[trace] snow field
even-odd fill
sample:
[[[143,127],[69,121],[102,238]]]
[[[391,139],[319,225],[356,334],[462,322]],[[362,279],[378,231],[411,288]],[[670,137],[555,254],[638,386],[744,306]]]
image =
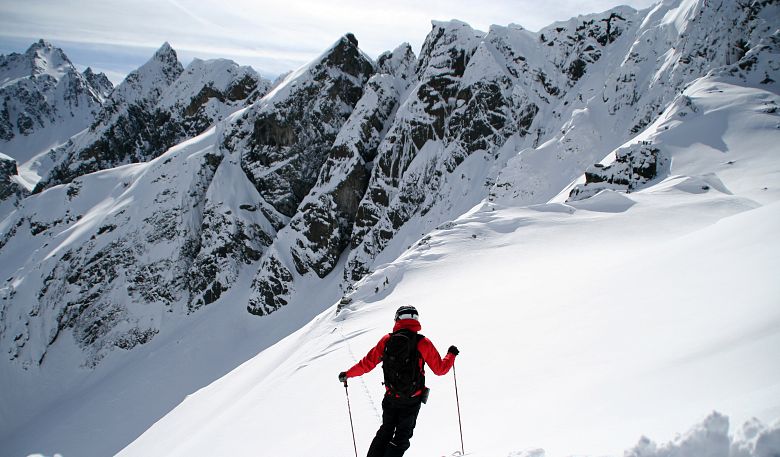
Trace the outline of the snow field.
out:
[[[777,365],[772,363],[780,338],[776,330],[780,315],[774,304],[779,287],[770,285],[778,270],[778,243],[771,240],[778,227],[777,204],[752,211],[734,202],[694,202],[697,196],[647,195],[627,213],[602,213],[580,210],[571,215],[512,208],[485,208],[439,232],[384,270],[380,269],[355,292],[356,300],[338,314],[333,307],[313,322],[212,385],[193,395],[120,455],[226,455],[246,449],[262,449],[262,455],[343,455],[350,447],[344,395],[334,376],[364,355],[391,326],[392,312],[398,305],[412,303],[420,309],[424,332],[442,350],[456,343],[462,351],[457,364],[466,446],[484,455],[504,455],[516,448],[538,446],[551,455],[618,455],[644,434],[666,442],[715,409],[728,414],[737,425],[754,415],[766,422],[780,416]],[[422,410],[409,456],[434,455],[459,441],[451,375],[441,378],[428,374],[432,400]],[[366,450],[379,421],[382,371],[378,370],[349,383],[359,449]],[[394,288],[380,301],[371,300],[376,286],[384,284],[386,276]],[[711,205],[722,205],[727,215],[718,222],[711,219]],[[685,207],[670,217],[669,202]],[[302,430],[311,438],[302,442],[298,437]],[[749,229],[748,243],[738,236]]]

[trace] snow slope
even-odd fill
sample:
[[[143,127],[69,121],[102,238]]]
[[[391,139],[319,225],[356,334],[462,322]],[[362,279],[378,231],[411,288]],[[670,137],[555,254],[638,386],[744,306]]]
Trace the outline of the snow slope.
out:
[[[293,308],[270,319],[246,319],[250,277],[245,269],[233,292],[225,295],[219,305],[185,319],[191,310],[173,296],[181,289],[172,283],[184,281],[198,258],[186,247],[201,235],[203,252],[212,244],[202,228],[213,205],[224,205],[233,210],[259,199],[254,188],[235,179],[233,193],[209,186],[219,173],[235,177],[235,157],[222,157],[214,146],[221,133],[214,128],[149,162],[124,166],[84,176],[65,186],[56,186],[24,201],[26,219],[15,212],[2,222],[2,231],[14,226],[23,233],[1,247],[8,262],[0,266],[3,277],[19,274],[13,299],[29,304],[40,287],[46,290],[33,314],[42,318],[30,324],[23,308],[2,308],[2,332],[17,343],[14,358],[47,360],[46,364],[23,363],[24,371],[11,364],[0,364],[0,435],[0,455],[26,455],[35,451],[68,455],[113,455],[176,405],[187,393],[197,390],[300,327],[339,296],[336,292],[312,288],[310,294],[302,294],[302,300],[325,299],[320,306]],[[84,263],[88,267],[68,277],[67,286],[53,288],[54,278],[69,270],[68,262]],[[41,276],[41,267],[30,266],[30,272],[9,270],[28,256],[30,265],[45,265],[49,273]],[[93,291],[87,301],[72,296],[83,287]],[[48,239],[41,249],[29,249],[39,235]],[[100,439],[85,441],[84,431],[100,431]],[[73,306],[87,309],[81,318],[71,318]],[[142,305],[132,298],[136,294],[145,294],[149,297]],[[118,275],[128,280],[111,283],[104,278]],[[187,234],[183,239],[171,236],[171,230]],[[41,229],[29,234],[26,223]],[[241,221],[263,223],[246,215]],[[96,349],[87,355],[81,350],[88,346]],[[144,223],[129,224],[125,217]],[[128,351],[140,343],[139,351]],[[7,297],[8,287],[0,291]],[[141,247],[150,242],[148,251]]]
[[[693,84],[685,93],[701,109],[683,122],[658,121],[643,134],[668,147],[672,157],[669,178],[631,194],[606,190],[587,200],[518,207],[485,203],[428,235],[396,260],[381,267],[357,284],[350,304],[331,307],[305,327],[189,397],[122,452],[122,456],[170,455],[181,456],[245,454],[343,456],[352,453],[344,393],[335,375],[357,361],[391,327],[393,311],[401,304],[417,305],[424,331],[443,351],[450,343],[460,346],[457,369],[466,450],[480,456],[541,455],[631,455],[778,455],[778,428],[751,436],[752,418],[768,423],[780,419],[780,311],[778,307],[780,262],[780,193],[777,114],[765,112],[767,104],[778,103],[778,95],[710,79]],[[460,447],[452,377],[427,376],[434,393],[421,413],[409,457],[448,454]],[[380,420],[381,369],[349,383],[359,451],[364,453]],[[728,418],[709,413],[714,409],[730,416],[735,443],[729,451]],[[674,435],[707,418],[687,435]],[[671,444],[657,446],[641,434]],[[705,179],[720,185],[697,186]]]

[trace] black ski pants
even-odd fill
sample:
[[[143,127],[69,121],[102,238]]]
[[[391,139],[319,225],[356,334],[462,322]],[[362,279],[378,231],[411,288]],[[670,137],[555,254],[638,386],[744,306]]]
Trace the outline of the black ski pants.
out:
[[[401,457],[409,447],[421,405],[420,398],[406,399],[399,399],[386,395],[382,402],[383,413],[382,418],[382,423],[368,451],[367,457]]]

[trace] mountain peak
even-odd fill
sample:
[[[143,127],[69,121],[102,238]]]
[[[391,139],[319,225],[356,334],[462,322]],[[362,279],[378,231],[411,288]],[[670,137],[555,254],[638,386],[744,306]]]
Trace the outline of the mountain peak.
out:
[[[360,46],[359,45],[358,41],[354,34],[352,33],[346,33],[343,38],[345,38],[350,42],[356,47]]]
[[[143,66],[138,69],[139,70],[145,67],[148,68],[159,68],[168,76],[170,76],[171,81],[177,77],[183,71],[183,67],[179,60],[176,52],[167,41],[166,41]]]
[[[82,74],[92,87],[96,89],[101,96],[107,97],[113,88],[113,85],[105,74],[101,72],[96,74],[91,67],[87,67],[82,73]]]
[[[416,61],[416,57],[409,43],[405,42],[398,46],[392,51],[387,51],[380,55],[377,60],[377,67],[379,72],[390,74],[405,79],[407,79],[414,70],[414,65]]]
[[[353,33],[347,33],[342,36],[329,48],[325,51],[323,55],[326,56],[332,54],[335,50],[339,50],[343,51],[351,48],[358,49],[358,41]]]
[[[177,66],[181,66],[178,61],[178,57],[176,52],[167,41],[155,52],[155,53],[151,60],[160,62],[166,65]]]
[[[38,41],[33,43],[27,50],[25,53],[29,56],[55,54],[59,54],[64,56],[64,52],[59,48],[55,46],[50,42],[43,39],[39,39]]]
[[[169,42],[165,41],[161,46],[155,53],[155,56],[167,56],[171,54],[176,55],[175,51],[172,47]]]
[[[111,98],[125,102],[133,102],[141,100],[157,101],[163,90],[169,86],[180,76],[184,69],[175,52],[168,42],[165,42],[146,63],[129,74],[122,83],[120,83],[112,93]]]
[[[62,67],[71,68],[74,66],[62,50],[44,39],[40,39],[29,47],[24,55],[30,60],[31,74],[35,76],[46,73],[52,74],[53,77],[55,73],[60,73],[65,69]]]
[[[423,72],[432,72],[428,76],[438,72],[443,68],[451,68],[455,74],[462,75],[469,57],[484,37],[485,33],[474,29],[466,23],[458,20],[442,21],[431,21],[432,27],[423,44],[417,65],[417,75],[423,77]]]
[[[360,50],[358,46],[358,40],[352,33],[348,33],[341,37],[318,58],[313,61],[320,64],[340,68],[349,74],[354,76],[363,73],[372,71],[369,67],[373,67],[373,61]]]
[[[47,51],[51,51],[55,49],[55,47],[52,43],[47,40],[43,39],[39,39],[38,41],[31,44],[29,48],[27,49],[26,54],[33,54],[41,50]]]

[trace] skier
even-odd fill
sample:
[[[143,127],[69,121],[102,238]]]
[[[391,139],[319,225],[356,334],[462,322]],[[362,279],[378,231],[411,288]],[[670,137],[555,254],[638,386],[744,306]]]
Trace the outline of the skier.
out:
[[[412,306],[402,306],[396,311],[393,332],[382,337],[375,347],[371,349],[365,357],[347,371],[339,373],[339,381],[346,383],[347,378],[360,376],[371,371],[382,360],[386,392],[382,402],[383,413],[381,425],[368,451],[367,457],[401,457],[410,446],[410,442],[421,405],[427,401],[429,390],[425,385],[423,362],[427,363],[435,375],[443,376],[452,368],[459,351],[455,346],[450,346],[447,355],[442,359],[438,351],[429,339],[418,333],[421,329],[416,308]]]

